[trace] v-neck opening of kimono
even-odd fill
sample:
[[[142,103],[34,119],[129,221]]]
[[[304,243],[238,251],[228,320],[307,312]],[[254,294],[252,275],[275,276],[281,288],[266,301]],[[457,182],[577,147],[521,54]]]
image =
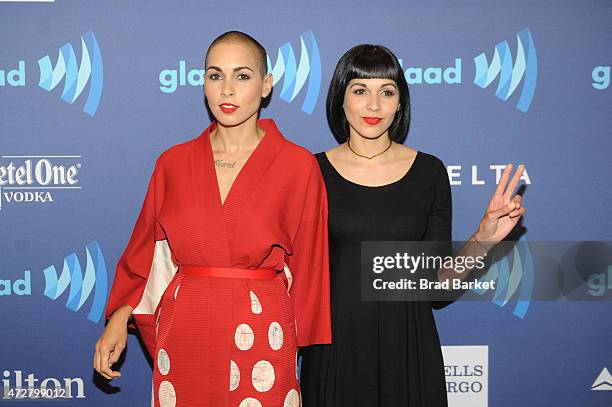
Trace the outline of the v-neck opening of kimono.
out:
[[[257,125],[256,126],[265,132],[263,137],[259,141],[241,168],[231,184],[224,200],[222,198],[219,183],[219,179],[214,162],[215,164],[214,152],[212,146],[212,142],[211,138],[213,130],[217,127],[216,122],[210,129],[209,133],[205,140],[210,146],[209,152],[213,165],[213,171],[217,187],[217,194],[220,207],[224,210],[227,202],[231,199],[235,184],[241,180],[243,172],[248,171],[247,167],[252,160],[253,156],[258,153],[262,145],[268,137],[269,131],[266,130]]]
[[[245,205],[285,144],[285,140],[272,119],[257,119],[257,126],[263,130],[265,134],[248,158],[233,182],[225,199],[222,204],[218,179],[215,167],[210,135],[217,123],[213,123],[201,134],[198,154],[202,154],[201,159],[195,159],[194,185],[200,186],[196,192],[198,204],[208,220],[216,218],[220,221],[214,231],[210,231],[213,235],[207,236],[207,241],[214,240],[219,247],[218,254],[225,264],[232,264],[232,253],[230,249],[237,228],[241,221]]]

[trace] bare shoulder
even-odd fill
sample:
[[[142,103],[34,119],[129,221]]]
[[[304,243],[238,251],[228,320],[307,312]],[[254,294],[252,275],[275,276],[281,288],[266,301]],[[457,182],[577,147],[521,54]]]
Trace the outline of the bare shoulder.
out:
[[[418,152],[417,150],[402,144],[396,143],[395,145],[396,149],[396,153],[397,153],[399,158],[403,160],[408,160],[412,161],[416,156]]]
[[[331,160],[336,160],[341,156],[343,151],[345,147],[344,147],[346,143],[343,143],[330,149],[325,152],[328,158],[333,159]]]

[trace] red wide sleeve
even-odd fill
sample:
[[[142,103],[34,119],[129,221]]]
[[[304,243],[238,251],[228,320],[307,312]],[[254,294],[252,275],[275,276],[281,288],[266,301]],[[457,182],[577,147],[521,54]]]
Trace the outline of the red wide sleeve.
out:
[[[300,222],[292,244],[293,254],[287,257],[287,263],[293,278],[292,284],[289,291],[295,315],[297,328],[297,343],[298,347],[306,346],[314,344],[326,344],[331,343],[331,325],[329,287],[328,217],[327,196],[323,179],[317,162],[313,158],[309,176],[304,205]]]
[[[165,234],[157,221],[160,205],[163,200],[163,187],[158,162],[156,161],[154,170],[149,182],[145,198],[140,212],[127,245],[117,264],[114,280],[105,313],[107,321],[117,309],[124,305],[129,305],[135,309],[142,297],[151,268],[155,249],[155,241],[166,239]],[[130,322],[128,326],[134,328],[134,323]]]

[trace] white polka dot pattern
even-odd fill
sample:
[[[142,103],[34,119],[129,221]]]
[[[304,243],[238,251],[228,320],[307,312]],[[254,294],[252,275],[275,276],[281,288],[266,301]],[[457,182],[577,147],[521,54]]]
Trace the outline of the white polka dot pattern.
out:
[[[284,402],[283,407],[299,407],[300,405],[299,393],[295,389],[291,389],[286,396]]]
[[[235,334],[235,343],[237,347],[241,350],[246,350],[250,349],[253,345],[254,341],[254,334],[252,328],[247,324],[242,324],[237,327]]]
[[[251,309],[251,311],[255,314],[261,314],[262,310],[262,306],[256,294],[252,291],[250,291]]]
[[[256,399],[254,398],[248,397],[250,398],[246,398],[240,403],[239,407],[262,407],[261,403]]]
[[[160,407],[176,407],[176,395],[175,390],[172,384],[168,381],[161,381],[159,389],[159,393],[158,400],[159,398]]]
[[[275,374],[274,369],[270,362],[263,360],[256,363],[253,368],[252,373],[252,379],[253,385],[257,391],[261,392],[265,392],[271,389],[274,383],[275,378]]]
[[[268,331],[268,338],[270,347],[274,350],[278,350],[282,347],[284,338],[284,334],[281,325],[275,321],[270,324]]]
[[[237,389],[239,385],[240,379],[240,371],[237,364],[232,360],[230,362],[230,391],[233,391]]]
[[[169,373],[170,367],[170,361],[169,356],[165,349],[161,348],[158,352],[157,363],[159,372],[163,375],[167,375]]]

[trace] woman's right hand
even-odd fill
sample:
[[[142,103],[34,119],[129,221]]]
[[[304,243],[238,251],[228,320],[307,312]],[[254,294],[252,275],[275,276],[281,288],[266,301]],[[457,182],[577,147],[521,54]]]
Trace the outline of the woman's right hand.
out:
[[[127,343],[127,327],[128,319],[131,314],[131,306],[124,306],[116,311],[110,319],[103,333],[96,343],[94,359],[94,369],[104,377],[110,380],[121,376],[121,372],[111,370],[111,366],[118,361],[121,354],[125,348]]]

